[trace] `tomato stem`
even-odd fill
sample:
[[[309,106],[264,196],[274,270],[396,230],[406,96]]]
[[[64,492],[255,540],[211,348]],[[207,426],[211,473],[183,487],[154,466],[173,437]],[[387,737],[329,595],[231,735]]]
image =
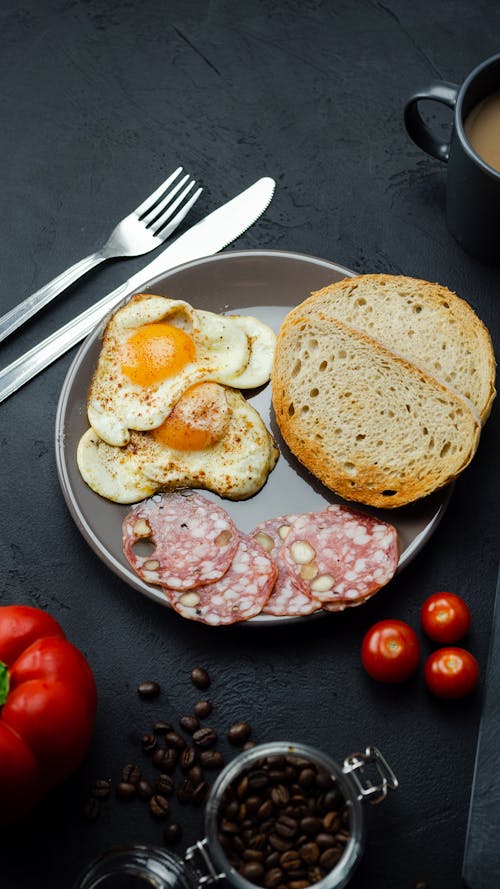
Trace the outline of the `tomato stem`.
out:
[[[9,691],[9,674],[8,670],[7,665],[0,661],[0,706],[1,708],[7,699]]]

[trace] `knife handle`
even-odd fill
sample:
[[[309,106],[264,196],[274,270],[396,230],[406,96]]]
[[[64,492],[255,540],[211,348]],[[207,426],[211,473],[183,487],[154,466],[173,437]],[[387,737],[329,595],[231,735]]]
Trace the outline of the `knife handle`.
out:
[[[31,379],[91,332],[121,300],[131,292],[129,280],[34,347],[22,356],[0,371],[0,402],[6,399],[25,383]]]

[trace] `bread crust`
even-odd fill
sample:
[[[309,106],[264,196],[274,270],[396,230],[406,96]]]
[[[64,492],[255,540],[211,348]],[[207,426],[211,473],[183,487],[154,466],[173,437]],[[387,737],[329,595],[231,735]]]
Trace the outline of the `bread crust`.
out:
[[[286,443],[300,462],[329,488],[346,499],[377,507],[395,508],[422,498],[454,480],[469,463],[477,448],[481,426],[479,419],[466,400],[436,379],[365,334],[318,310],[310,311],[311,302],[307,300],[287,316],[278,335],[272,377],[272,396],[277,422]]]

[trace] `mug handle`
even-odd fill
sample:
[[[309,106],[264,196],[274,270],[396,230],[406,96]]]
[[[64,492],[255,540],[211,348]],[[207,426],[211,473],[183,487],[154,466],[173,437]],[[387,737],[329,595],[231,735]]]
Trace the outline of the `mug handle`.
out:
[[[427,153],[444,162],[448,162],[450,147],[450,142],[441,142],[433,135],[421,116],[418,106],[419,100],[429,100],[438,102],[447,106],[453,110],[455,106],[459,88],[456,84],[444,81],[435,81],[426,89],[420,90],[409,98],[405,106],[404,117],[405,124],[408,134],[417,145]]]

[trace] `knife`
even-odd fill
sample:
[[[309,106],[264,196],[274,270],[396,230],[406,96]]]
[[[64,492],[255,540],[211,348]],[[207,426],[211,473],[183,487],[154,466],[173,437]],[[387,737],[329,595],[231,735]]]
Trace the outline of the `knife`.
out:
[[[500,740],[500,571],[497,586],[483,704],[478,737],[462,873],[463,880],[470,889],[497,889],[500,885],[500,775],[499,762]]]
[[[205,217],[178,238],[152,261],[127,281],[22,356],[0,371],[0,403],[86,336],[126,297],[137,292],[150,280],[181,264],[217,253],[239,236],[257,220],[271,202],[276,183],[271,177],[263,177],[241,193]]]

